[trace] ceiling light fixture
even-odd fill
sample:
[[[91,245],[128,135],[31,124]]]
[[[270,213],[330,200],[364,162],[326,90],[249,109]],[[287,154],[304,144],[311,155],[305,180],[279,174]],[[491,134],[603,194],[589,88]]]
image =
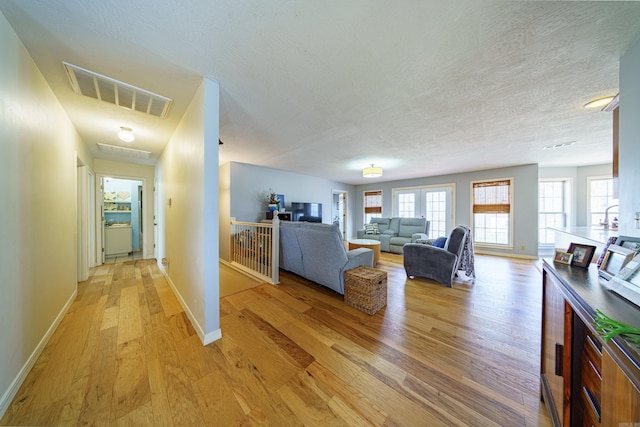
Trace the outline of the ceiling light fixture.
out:
[[[131,128],[125,127],[120,127],[120,132],[119,130],[118,135],[119,139],[125,142],[132,142],[135,140],[135,136],[133,133]]]
[[[362,172],[362,176],[366,178],[373,178],[382,176],[382,168],[380,167],[375,167],[372,163],[370,167],[368,167],[364,168]]]
[[[596,99],[584,104],[584,108],[591,109],[596,108],[603,107],[609,104],[615,97],[616,96],[609,96],[597,99]]]

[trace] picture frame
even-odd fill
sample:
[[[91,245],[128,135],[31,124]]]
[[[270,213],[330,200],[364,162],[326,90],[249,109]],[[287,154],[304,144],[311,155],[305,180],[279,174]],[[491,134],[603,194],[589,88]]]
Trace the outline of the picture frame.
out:
[[[619,236],[616,240],[615,244],[626,248],[634,250],[636,254],[640,252],[640,237],[628,236]]]
[[[640,255],[635,255],[632,260],[627,263],[620,271],[617,275],[613,276],[611,280],[605,284],[605,287],[634,304],[640,307]]]
[[[588,268],[590,264],[596,249],[596,246],[580,244],[576,243],[571,243],[569,249],[566,251],[573,254],[571,265],[583,268]]]
[[[555,262],[562,264],[570,265],[573,257],[573,254],[572,254],[568,252],[557,250],[555,250],[554,261]]]
[[[634,250],[614,244],[609,246],[598,271],[599,276],[607,280],[608,280],[617,275],[634,256],[635,252]]]

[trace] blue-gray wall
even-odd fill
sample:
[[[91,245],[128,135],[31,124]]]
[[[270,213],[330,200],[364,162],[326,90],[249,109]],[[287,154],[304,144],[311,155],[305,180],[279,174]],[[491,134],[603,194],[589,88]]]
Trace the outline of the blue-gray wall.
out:
[[[355,198],[356,224],[363,224],[363,192],[369,190],[383,190],[383,216],[391,216],[393,211],[392,190],[398,188],[446,184],[455,184],[454,214],[454,225],[461,224],[471,226],[471,181],[505,178],[513,178],[514,211],[513,218],[513,249],[499,249],[495,248],[487,249],[476,248],[477,252],[491,253],[531,258],[537,258],[538,240],[538,164],[533,164],[514,167],[476,171],[472,172],[406,180],[391,181],[357,186]]]

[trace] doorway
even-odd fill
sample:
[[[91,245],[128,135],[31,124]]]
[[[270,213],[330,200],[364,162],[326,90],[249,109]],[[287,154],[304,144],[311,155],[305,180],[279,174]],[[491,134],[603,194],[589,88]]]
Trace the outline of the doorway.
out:
[[[98,202],[102,219],[100,227],[102,263],[111,263],[144,258],[144,234],[145,230],[144,211],[145,207],[143,202],[145,184],[143,180],[124,177],[101,176],[100,195]]]
[[[338,225],[343,240],[346,241],[348,237],[347,230],[347,191],[339,190],[332,190],[332,222]]]

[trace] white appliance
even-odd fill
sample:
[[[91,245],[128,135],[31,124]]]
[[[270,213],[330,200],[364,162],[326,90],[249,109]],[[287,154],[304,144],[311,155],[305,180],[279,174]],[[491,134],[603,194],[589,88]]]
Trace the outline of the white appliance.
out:
[[[105,228],[105,255],[107,256],[119,254],[127,254],[132,252],[132,229],[131,225],[119,224],[114,224]]]

